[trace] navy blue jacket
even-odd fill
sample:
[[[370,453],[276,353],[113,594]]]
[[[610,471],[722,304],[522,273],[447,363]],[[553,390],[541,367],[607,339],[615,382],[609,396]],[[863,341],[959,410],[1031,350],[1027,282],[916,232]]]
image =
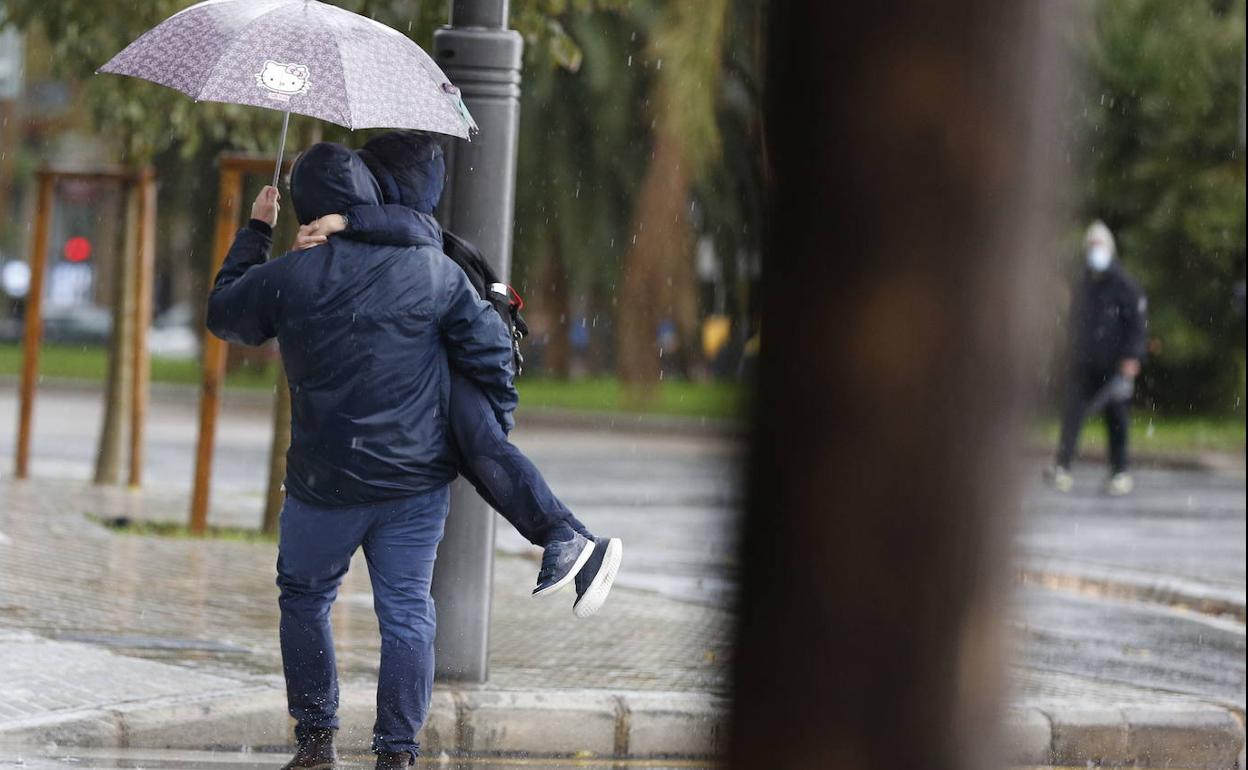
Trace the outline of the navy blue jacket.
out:
[[[1072,364],[1078,367],[1103,372],[1114,372],[1123,359],[1143,359],[1147,351],[1147,299],[1142,289],[1115,260],[1108,269],[1099,274],[1087,269],[1075,288],[1071,310]]]
[[[507,425],[516,404],[510,342],[499,315],[477,295],[462,271],[442,254],[440,229],[431,217],[424,218],[405,246],[387,246],[334,236],[326,244],[266,262],[271,245],[269,227],[254,221],[238,233],[210,295],[206,325],[217,337],[253,346],[277,336],[291,389],[292,439],[287,455],[287,491],[298,499],[320,505],[348,505],[419,494],[444,486],[457,475],[447,439],[446,418],[449,395],[448,361],[483,388]],[[381,202],[377,182],[358,157],[344,146],[322,143],[302,154],[292,173],[292,197],[299,220],[305,224],[325,214]]]

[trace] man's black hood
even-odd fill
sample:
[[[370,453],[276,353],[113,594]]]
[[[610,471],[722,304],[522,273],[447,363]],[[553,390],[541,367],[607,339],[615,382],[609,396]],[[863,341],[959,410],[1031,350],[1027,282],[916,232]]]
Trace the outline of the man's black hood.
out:
[[[325,215],[344,212],[353,205],[376,205],[382,202],[381,190],[374,175],[356,154],[344,146],[336,143],[322,142],[312,146],[297,159],[291,173],[291,193],[295,212],[301,224],[307,224]]]
[[[399,130],[381,134],[367,142],[358,154],[378,181],[384,203],[399,204],[430,215],[436,208],[442,194],[446,173],[444,153],[440,142],[427,133],[410,130]]]

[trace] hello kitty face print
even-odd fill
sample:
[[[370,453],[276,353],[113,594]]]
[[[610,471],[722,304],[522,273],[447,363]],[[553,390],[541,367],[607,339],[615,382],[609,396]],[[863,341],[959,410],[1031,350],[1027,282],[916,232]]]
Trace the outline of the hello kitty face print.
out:
[[[310,71],[306,65],[290,63],[282,63],[271,60],[266,60],[260,72],[255,75],[257,85],[266,90],[270,98],[279,101],[289,101],[290,97],[306,93],[310,87]]]

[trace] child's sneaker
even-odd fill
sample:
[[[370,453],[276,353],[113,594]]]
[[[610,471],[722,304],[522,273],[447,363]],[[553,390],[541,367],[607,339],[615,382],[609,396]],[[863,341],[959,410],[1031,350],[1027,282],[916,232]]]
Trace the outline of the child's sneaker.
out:
[[[590,561],[577,575],[575,579],[577,598],[574,604],[574,612],[577,617],[584,618],[591,616],[603,605],[611,589],[622,560],[622,541],[617,538],[596,540]]]
[[[594,551],[594,542],[574,531],[572,538],[548,543],[544,550],[536,587],[531,594],[535,597],[547,595],[556,592],[574,579],[590,559]]]

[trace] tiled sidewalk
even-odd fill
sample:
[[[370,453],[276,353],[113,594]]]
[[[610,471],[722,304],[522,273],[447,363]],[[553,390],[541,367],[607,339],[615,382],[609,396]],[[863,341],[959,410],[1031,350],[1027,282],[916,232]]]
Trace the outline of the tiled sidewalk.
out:
[[[18,631],[67,642],[88,642],[130,657],[146,658],[250,682],[273,682],[280,674],[275,576],[273,543],[148,537],[115,533],[86,518],[92,515],[174,518],[186,507],[178,495],[135,493],[70,482],[2,480],[0,492],[0,631]],[[578,621],[571,612],[571,590],[547,599],[533,599],[527,594],[538,564],[534,559],[501,555],[497,558],[491,646],[491,686],[504,689],[577,688],[715,692],[723,689],[730,628],[728,612],[618,588],[596,617]],[[358,554],[332,613],[343,680],[370,680],[375,676],[379,643],[365,563]]]

